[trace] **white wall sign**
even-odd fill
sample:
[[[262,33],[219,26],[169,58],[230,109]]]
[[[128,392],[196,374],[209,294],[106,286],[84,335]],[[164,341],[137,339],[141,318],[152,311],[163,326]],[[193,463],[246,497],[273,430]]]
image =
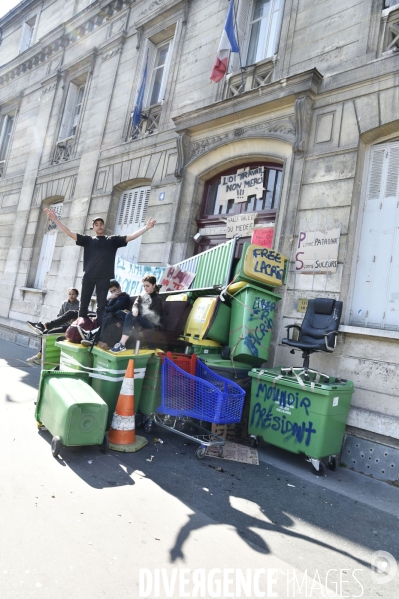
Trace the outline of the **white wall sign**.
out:
[[[299,232],[298,245],[296,255],[296,272],[301,273],[323,273],[327,272],[331,273],[336,272],[339,245],[340,229],[338,228],[325,231]]]
[[[236,235],[240,235],[247,236],[251,233],[254,227],[254,222],[257,216],[257,213],[244,213],[228,217],[227,216],[226,238],[231,238]]]
[[[235,203],[243,202],[247,201],[248,197],[254,195],[258,198],[262,198],[264,190],[263,182],[264,180],[264,167],[261,166],[253,169],[246,168],[237,170],[237,173],[221,177],[220,192],[220,206],[226,204],[228,200],[234,200]]]

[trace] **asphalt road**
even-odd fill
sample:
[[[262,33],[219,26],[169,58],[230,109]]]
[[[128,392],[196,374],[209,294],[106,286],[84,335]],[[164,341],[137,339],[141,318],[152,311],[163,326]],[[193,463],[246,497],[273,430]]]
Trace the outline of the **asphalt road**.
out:
[[[51,434],[37,430],[33,411],[41,369],[24,363],[31,351],[0,339],[1,495],[0,528],[0,598],[5,599],[55,598],[60,599],[125,599],[147,597],[354,597],[396,599],[399,595],[399,573],[393,576],[399,559],[399,489],[342,468],[322,478],[314,477],[302,458],[270,448],[262,448],[260,466],[254,466],[215,458],[195,459],[195,445],[172,433],[154,430],[151,435],[138,431],[149,440],[148,445],[135,454],[102,453],[95,447],[63,449],[58,460],[52,457],[50,449]],[[154,437],[161,437],[164,444],[154,443]]]

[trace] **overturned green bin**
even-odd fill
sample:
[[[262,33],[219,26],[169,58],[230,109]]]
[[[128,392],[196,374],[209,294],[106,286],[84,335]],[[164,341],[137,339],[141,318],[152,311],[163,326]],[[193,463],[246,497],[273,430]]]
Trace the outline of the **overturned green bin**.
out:
[[[315,460],[340,454],[354,387],[353,381],[322,375],[317,383],[316,373],[309,371],[309,380],[304,380],[293,373],[288,375],[289,369],[275,368],[266,370],[254,369],[248,374],[252,377],[249,425],[249,434],[255,437],[260,437],[268,443],[295,453],[302,453]]]
[[[94,347],[92,351],[93,359],[93,366],[90,375],[92,383],[92,387],[107,404],[109,409],[107,425],[107,430],[109,429],[115,409],[124,376],[130,359],[134,359],[134,384],[135,412],[139,411],[141,393],[148,360],[155,352],[151,350],[140,350],[139,354],[135,354],[133,350],[128,350],[122,353],[117,354]]]
[[[102,450],[106,450],[105,429],[108,413],[108,406],[89,385],[89,375],[82,372],[47,371],[43,370],[41,376],[35,413],[38,426],[45,426],[53,436],[52,443],[52,453],[56,457],[62,445],[67,446],[101,445]]]

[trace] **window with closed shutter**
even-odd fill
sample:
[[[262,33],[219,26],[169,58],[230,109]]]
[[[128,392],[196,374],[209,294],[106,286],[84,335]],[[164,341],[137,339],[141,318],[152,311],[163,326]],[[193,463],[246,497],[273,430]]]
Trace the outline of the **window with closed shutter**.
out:
[[[350,324],[372,328],[399,330],[399,141],[375,145],[371,150],[365,202],[361,216],[361,228],[350,314]]]
[[[28,21],[23,23],[22,30],[21,40],[20,44],[19,53],[21,53],[27,49],[32,45],[35,26],[36,20],[36,16]]]
[[[121,195],[118,208],[117,217],[114,234],[121,235],[130,235],[141,228],[145,225],[151,186],[143,186],[124,191]],[[118,250],[117,255],[130,262],[137,263],[141,242],[141,237],[138,238],[128,243],[127,246]]]
[[[4,115],[1,120],[0,129],[0,161],[4,161],[7,157],[8,152],[10,145],[11,137],[13,128],[14,120],[14,116],[8,115]]]
[[[242,66],[251,65],[267,58],[271,58],[277,51],[284,5],[284,0],[240,0],[240,2],[235,4],[235,28],[241,55]],[[237,72],[240,68],[240,58],[238,53],[232,53],[230,58],[229,69],[230,72]]]
[[[34,288],[42,289],[51,267],[52,259],[56,241],[58,229],[54,222],[49,219],[46,222],[45,232],[43,237],[37,270],[34,284]],[[58,218],[61,218],[62,213],[63,203],[59,203],[49,206],[56,214]]]
[[[80,119],[85,87],[84,85],[79,86],[71,81],[68,88],[68,92],[63,114],[58,140],[63,140],[72,137],[76,134],[77,127]]]

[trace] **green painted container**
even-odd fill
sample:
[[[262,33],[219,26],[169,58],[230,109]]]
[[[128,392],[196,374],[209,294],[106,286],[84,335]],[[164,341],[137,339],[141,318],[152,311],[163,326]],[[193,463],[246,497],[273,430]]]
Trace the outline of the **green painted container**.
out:
[[[54,345],[60,349],[60,370],[65,371],[77,371],[90,372],[93,364],[93,356],[90,349],[79,344],[72,343],[68,341],[56,341]]]
[[[107,404],[109,408],[107,427],[107,431],[111,424],[112,418],[119,395],[123,379],[130,359],[134,359],[134,383],[135,411],[138,412],[140,408],[140,401],[142,388],[146,370],[147,362],[154,352],[149,350],[141,350],[138,355],[134,355],[134,350],[128,350],[119,354],[114,354],[94,346],[92,353],[93,357],[93,369],[90,374],[92,387]]]
[[[162,370],[162,362],[159,356],[153,355],[148,361],[142,388],[140,402],[140,412],[145,415],[148,416],[157,410],[161,403]]]
[[[223,347],[220,343],[207,339],[200,340],[196,340],[189,349],[190,353],[193,354],[215,355],[215,356],[220,358],[220,355],[222,351]]]
[[[67,372],[51,371],[42,371],[35,413],[36,420],[47,428],[53,436],[58,436],[63,446],[76,446],[99,445],[103,442],[108,413],[108,406],[88,384],[89,375],[81,372]]]
[[[229,343],[232,359],[248,363],[254,366],[259,366],[268,359],[276,306],[281,297],[269,290],[251,284],[247,285],[235,293],[232,299],[231,319],[230,326]]]
[[[330,377],[328,383],[315,383],[315,375],[311,373],[311,380],[300,385],[295,376],[284,375],[280,379],[281,368],[264,370],[254,369],[249,373],[252,378],[249,426],[249,433],[263,438],[266,442],[294,453],[303,453],[312,458],[317,459],[338,454],[341,450],[346,423],[354,387],[353,382]]]
[[[56,345],[56,339],[61,335],[58,333],[56,334],[50,334],[42,335],[42,368],[46,370],[50,370],[54,368],[60,364],[60,357],[61,351],[60,347]]]
[[[251,380],[249,372],[252,366],[244,362],[241,362],[221,359],[220,355],[210,354],[198,354],[197,358],[202,361],[212,370],[217,374],[234,382],[242,388],[249,394],[251,387]]]

